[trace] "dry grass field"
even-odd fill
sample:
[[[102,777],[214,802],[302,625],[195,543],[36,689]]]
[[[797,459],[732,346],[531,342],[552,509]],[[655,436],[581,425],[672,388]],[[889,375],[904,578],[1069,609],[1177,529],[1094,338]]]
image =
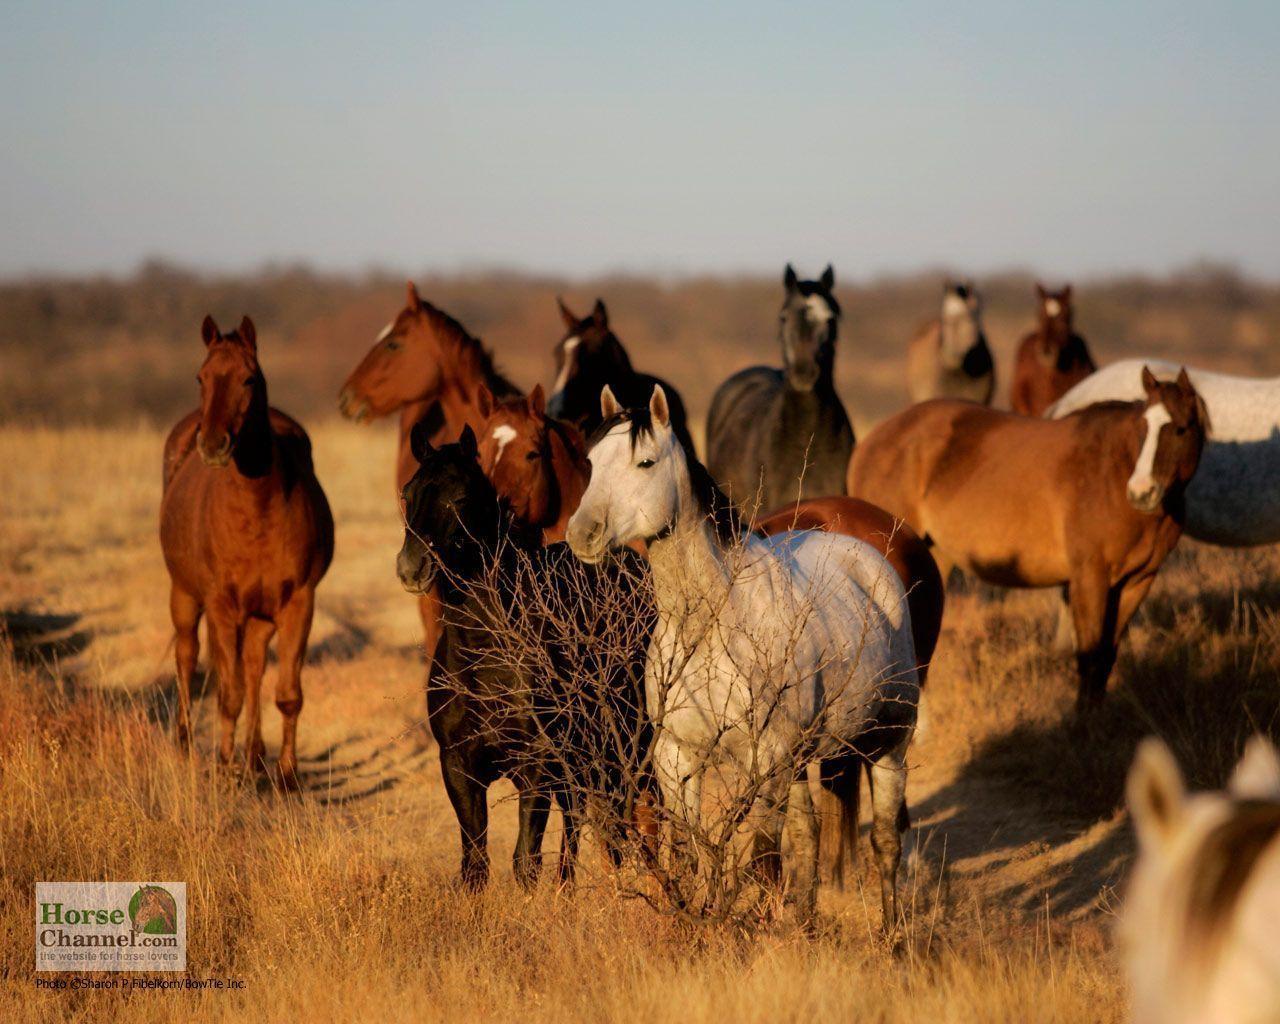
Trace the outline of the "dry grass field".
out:
[[[856,1019],[866,1021],[1122,1021],[1124,999],[1110,932],[1132,846],[1119,794],[1136,738],[1152,730],[1167,737],[1198,785],[1220,782],[1250,729],[1280,726],[1280,559],[1275,552],[1228,552],[1186,545],[1166,570],[1125,645],[1106,712],[1084,733],[1068,724],[1074,684],[1065,662],[1050,652],[1051,608],[1046,595],[963,588],[954,594],[928,694],[929,733],[914,747],[909,792],[916,824],[904,886],[910,908],[906,943],[895,953],[876,938],[872,875],[844,893],[822,891],[819,935],[695,930],[640,903],[621,899],[593,850],[576,892],[523,894],[509,876],[515,814],[508,790],[495,791],[495,885],[478,898],[456,890],[457,832],[423,728],[415,610],[392,574],[400,532],[391,493],[391,435],[330,420],[313,428],[319,470],[339,524],[336,561],[322,589],[306,676],[300,743],[307,792],[291,800],[212,770],[212,691],[197,702],[202,742],[190,761],[171,744],[172,680],[164,571],[155,536],[161,431],[154,428],[0,429],[0,602],[7,636],[0,651],[0,1019],[24,1019],[429,1020],[439,1019],[679,1021]],[[31,896],[36,879],[185,878],[191,902],[190,977],[237,979],[244,989],[194,992],[33,992]],[[267,745],[278,740],[278,718],[267,704]]]
[[[1051,597],[961,585],[954,589],[928,690],[928,732],[913,746],[908,793],[915,823],[903,878],[909,920],[900,949],[882,943],[869,857],[851,889],[821,892],[818,935],[694,927],[620,895],[599,851],[589,848],[576,891],[523,893],[509,873],[516,814],[508,787],[494,790],[494,885],[478,897],[455,888],[458,836],[424,724],[417,612],[393,574],[401,534],[392,491],[392,431],[337,422],[329,410],[342,377],[398,303],[402,285],[383,278],[354,283],[281,272],[260,282],[195,280],[156,267],[129,282],[34,282],[0,288],[0,1020],[608,1020],[649,1024],[787,1020],[1080,1022],[1125,1020],[1124,993],[1111,934],[1133,845],[1122,803],[1123,777],[1140,736],[1164,735],[1196,786],[1220,784],[1254,729],[1280,737],[1280,553],[1272,549],[1232,552],[1185,543],[1170,560],[1123,646],[1107,707],[1086,729],[1072,725],[1073,669],[1052,647]],[[305,793],[293,799],[213,770],[213,681],[195,704],[200,737],[192,760],[171,743],[174,695],[166,578],[157,539],[161,446],[168,418],[193,402],[199,316],[258,316],[272,397],[305,417],[337,523],[336,561],[319,592],[299,735]],[[189,977],[238,982],[242,987],[195,991],[45,992],[33,989],[31,912],[35,881],[101,878],[186,879],[190,902]],[[1103,361],[1134,351],[1160,351],[1243,373],[1279,370],[1280,290],[1205,271],[1182,279],[1101,283],[1081,296],[1082,325]],[[698,417],[716,380],[771,351],[776,282],[610,282],[567,287],[579,306],[601,290],[644,365],[686,384]],[[928,311],[938,282],[925,277],[843,290],[847,313],[841,381],[863,424],[901,403],[899,344]],[[564,282],[490,279],[438,282],[443,304],[477,326],[521,384],[547,377],[556,326],[551,298]],[[1029,278],[994,282],[990,328],[999,356],[1009,352],[1031,311]],[[278,716],[269,700],[264,718],[269,752],[279,740]]]

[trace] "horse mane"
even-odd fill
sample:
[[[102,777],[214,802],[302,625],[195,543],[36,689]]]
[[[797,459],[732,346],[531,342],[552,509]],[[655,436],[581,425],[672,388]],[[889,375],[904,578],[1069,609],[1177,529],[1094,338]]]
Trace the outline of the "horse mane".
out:
[[[701,513],[711,521],[717,538],[723,544],[734,544],[747,534],[748,529],[738,509],[720,488],[710,473],[693,452],[675,434],[677,441],[684,452],[692,491]],[[630,445],[633,452],[639,439],[653,436],[654,430],[650,409],[645,406],[618,412],[601,423],[588,440],[588,451],[616,427],[624,423],[630,426]]]
[[[469,333],[461,323],[449,314],[425,300],[420,300],[420,309],[429,319],[433,327],[441,337],[454,346],[461,362],[472,370],[489,388],[496,397],[519,396],[521,391],[495,367],[493,355],[478,338]]]

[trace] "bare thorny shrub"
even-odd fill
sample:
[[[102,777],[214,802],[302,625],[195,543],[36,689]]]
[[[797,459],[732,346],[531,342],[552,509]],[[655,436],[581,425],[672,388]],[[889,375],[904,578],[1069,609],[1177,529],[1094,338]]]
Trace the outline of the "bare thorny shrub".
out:
[[[464,597],[447,612],[473,641],[465,659],[477,670],[504,672],[517,681],[510,704],[532,712],[537,737],[523,746],[514,732],[503,738],[521,749],[513,774],[543,779],[563,807],[580,811],[614,861],[615,870],[594,880],[625,898],[637,898],[689,922],[750,927],[778,916],[781,901],[797,904],[801,921],[812,912],[817,882],[803,856],[818,837],[812,804],[784,807],[799,764],[857,753],[827,731],[835,715],[856,716],[901,698],[888,678],[854,692],[841,665],[858,663],[878,612],[869,608],[843,637],[826,632],[815,656],[812,632],[815,610],[829,600],[846,569],[824,565],[799,588],[774,588],[769,615],[747,622],[729,607],[734,589],[765,570],[742,543],[727,547],[716,579],[709,582],[691,560],[675,588],[680,596],[660,622],[648,563],[625,549],[598,567],[582,564],[562,545],[532,552],[507,541],[476,578],[450,577]],[[654,742],[669,716],[686,711],[689,692],[676,681],[706,645],[715,645],[739,671],[766,682],[751,695],[741,682],[714,693],[694,692],[703,721],[712,722],[696,771],[710,776],[698,813],[682,815],[663,805],[654,764]],[[672,656],[651,669],[647,700],[644,665],[656,629],[677,630]],[[797,856],[796,868],[781,878],[782,815],[786,815],[785,838]],[[818,677],[809,725],[796,722],[797,705]],[[436,669],[429,685],[460,693],[468,684]],[[891,584],[878,578],[869,589],[874,593]]]

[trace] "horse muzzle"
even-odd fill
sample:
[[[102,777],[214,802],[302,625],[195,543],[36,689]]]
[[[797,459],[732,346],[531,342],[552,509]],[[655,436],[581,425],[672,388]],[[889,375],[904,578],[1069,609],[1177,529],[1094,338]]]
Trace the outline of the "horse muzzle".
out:
[[[1131,486],[1127,488],[1127,496],[1130,503],[1136,510],[1144,514],[1156,514],[1162,506],[1165,490],[1154,483],[1142,488],[1135,488]]]
[[[402,548],[397,559],[397,574],[405,591],[415,595],[424,595],[433,588],[438,573],[438,565],[424,545],[407,543]]]
[[[196,446],[202,461],[211,468],[224,468],[229,464],[233,445],[233,439],[230,433],[224,434],[220,446],[212,451],[206,446],[204,433],[197,433]]]
[[[360,423],[367,423],[372,419],[370,404],[367,400],[360,398],[350,387],[346,387],[340,393],[338,403],[340,411],[345,418]]]
[[[575,514],[570,520],[567,526],[565,539],[574,555],[581,561],[588,564],[597,564],[603,560],[608,550],[607,534],[607,521],[588,520]]]
[[[788,382],[793,389],[805,392],[813,391],[819,377],[819,369],[816,363],[802,363],[790,366],[787,370]]]

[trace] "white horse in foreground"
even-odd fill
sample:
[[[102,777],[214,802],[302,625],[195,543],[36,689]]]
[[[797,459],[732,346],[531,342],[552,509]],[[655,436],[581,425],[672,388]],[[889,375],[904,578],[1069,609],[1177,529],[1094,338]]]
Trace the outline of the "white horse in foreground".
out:
[[[1211,427],[1198,469],[1186,492],[1187,514],[1185,532],[1196,539],[1223,546],[1247,546],[1280,542],[1280,378],[1258,379],[1188,369],[1190,379],[1208,410]],[[1172,380],[1179,371],[1179,364],[1149,360],[1124,360],[1099,370],[1073,387],[1043,414],[1057,419],[1102,400],[1142,400],[1141,370],[1145,364],[1159,377]]]
[[[1280,757],[1268,740],[1253,738],[1224,793],[1186,794],[1178,766],[1164,743],[1150,738],[1140,747],[1128,782],[1128,801],[1138,835],[1140,849],[1120,927],[1131,981],[1135,1024],[1273,1024],[1280,1019]]]
[[[872,844],[879,867],[885,930],[897,924],[896,879],[905,827],[905,753],[913,731],[919,694],[908,609],[902,584],[882,555],[868,544],[839,534],[796,531],[763,538],[750,535],[705,469],[682,448],[671,429],[665,394],[656,386],[648,408],[621,412],[607,386],[602,394],[603,423],[590,450],[591,481],[566,531],[571,549],[586,562],[600,561],[610,549],[643,539],[648,545],[658,618],[646,665],[646,700],[655,727],[654,766],[672,822],[701,847],[702,777],[711,765],[729,765],[760,863],[776,865],[785,821],[795,860],[792,894],[803,918],[811,916],[816,895],[818,853],[811,798],[804,772],[809,763],[856,749],[871,762],[873,818]]]

